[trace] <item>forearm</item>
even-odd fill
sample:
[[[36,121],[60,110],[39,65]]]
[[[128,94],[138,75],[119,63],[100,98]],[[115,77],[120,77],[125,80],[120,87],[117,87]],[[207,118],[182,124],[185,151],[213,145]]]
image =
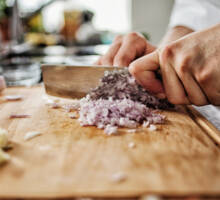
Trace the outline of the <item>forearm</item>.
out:
[[[172,42],[179,39],[180,38],[184,37],[184,36],[189,34],[195,31],[193,31],[193,30],[187,27],[181,26],[177,26],[173,28],[169,29],[161,41],[159,45],[159,47],[163,46],[170,43],[171,42]]]

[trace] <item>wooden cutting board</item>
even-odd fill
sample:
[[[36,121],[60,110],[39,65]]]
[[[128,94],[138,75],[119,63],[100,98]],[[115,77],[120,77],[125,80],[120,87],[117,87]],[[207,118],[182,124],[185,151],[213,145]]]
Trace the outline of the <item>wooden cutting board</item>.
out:
[[[42,97],[46,94],[41,86],[31,88],[9,88],[3,94],[24,94],[24,101],[6,102],[1,95],[0,99],[0,127],[8,130],[10,139],[13,143],[13,149],[9,151],[12,159],[9,163],[0,168],[0,197],[10,198],[14,197],[33,198],[86,196],[95,197],[132,197],[150,193],[169,195],[189,195],[193,194],[214,195],[220,195],[220,149],[207,134],[205,129],[201,128],[197,122],[200,117],[188,113],[188,109],[181,107],[176,111],[162,111],[167,118],[166,124],[157,126],[159,130],[151,132],[147,130],[137,133],[122,133],[116,136],[106,136],[103,131],[93,127],[81,127],[76,119],[70,119],[67,112],[61,109],[52,109],[46,105]],[[42,135],[27,141],[23,140],[28,131],[40,131]],[[31,118],[21,119],[9,119],[9,114],[30,114]],[[123,180],[117,182],[113,178],[116,173],[123,174]],[[214,134],[220,134],[212,125],[208,124]],[[129,147],[130,142],[136,143],[134,148]]]

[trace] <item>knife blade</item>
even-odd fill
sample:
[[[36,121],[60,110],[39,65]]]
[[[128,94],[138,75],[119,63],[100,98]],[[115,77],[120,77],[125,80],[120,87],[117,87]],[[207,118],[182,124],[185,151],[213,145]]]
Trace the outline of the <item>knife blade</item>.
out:
[[[103,76],[105,71],[109,71],[122,69],[122,67],[99,66],[77,66],[57,65],[42,65],[43,80],[46,92],[50,95],[68,98],[81,98],[85,96],[91,89],[97,87],[99,83],[99,81]]]

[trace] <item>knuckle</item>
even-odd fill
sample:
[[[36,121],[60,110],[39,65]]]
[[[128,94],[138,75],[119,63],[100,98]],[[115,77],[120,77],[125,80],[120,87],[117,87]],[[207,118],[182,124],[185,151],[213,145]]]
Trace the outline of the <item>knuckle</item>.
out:
[[[161,56],[162,62],[167,62],[168,59],[172,57],[173,53],[173,46],[172,45],[168,45],[166,46],[162,49]]]
[[[138,40],[143,41],[143,39],[140,35],[139,33],[135,32],[130,32],[132,33],[128,33],[126,38],[128,41],[129,42],[135,42],[133,41],[137,42]]]
[[[129,34],[128,32],[128,37],[135,38],[139,37],[139,34],[136,32],[130,32]]]
[[[206,84],[208,81],[210,77],[210,74],[207,72],[203,72],[205,71],[201,72],[196,76],[196,78],[199,84]]]
[[[123,37],[123,35],[117,35],[114,39],[113,43],[114,42],[121,42],[121,41]]]
[[[178,73],[181,75],[182,75],[189,71],[190,67],[190,57],[188,55],[184,56],[185,55],[181,56],[180,54],[181,58],[180,56],[180,61],[178,65],[177,67],[176,65]]]

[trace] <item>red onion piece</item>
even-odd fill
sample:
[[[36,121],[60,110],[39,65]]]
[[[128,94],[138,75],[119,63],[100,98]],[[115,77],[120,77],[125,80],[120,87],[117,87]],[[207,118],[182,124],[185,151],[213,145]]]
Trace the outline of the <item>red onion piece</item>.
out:
[[[12,115],[11,114],[9,118],[11,119],[18,118],[28,118],[31,116],[27,114],[13,114]]]
[[[8,101],[15,101],[22,100],[23,99],[23,95],[9,95],[5,96],[5,99]]]

